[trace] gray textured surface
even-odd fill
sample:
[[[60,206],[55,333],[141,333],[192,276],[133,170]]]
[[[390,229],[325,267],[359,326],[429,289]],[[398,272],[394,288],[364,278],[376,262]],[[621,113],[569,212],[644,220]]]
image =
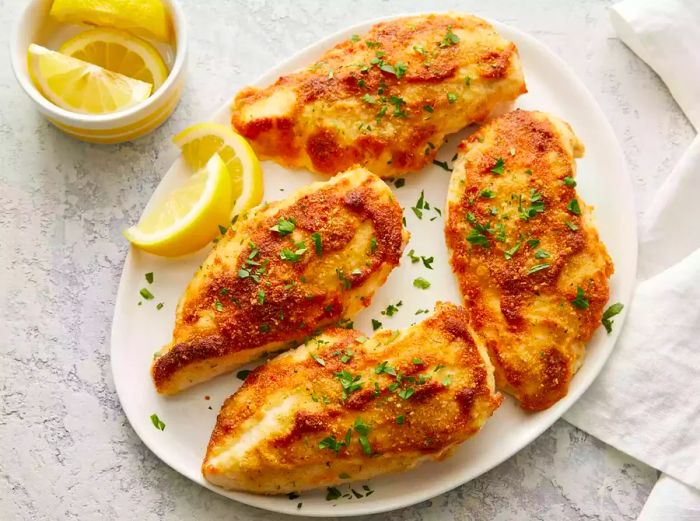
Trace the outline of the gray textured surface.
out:
[[[146,200],[175,155],[169,136],[212,112],[238,88],[274,64],[331,31],[368,18],[405,11],[454,8],[500,19],[535,35],[571,64],[605,110],[625,151],[634,182],[639,214],[691,139],[693,131],[657,77],[612,35],[604,2],[521,1],[461,2],[310,2],[183,0],[191,31],[190,77],[185,97],[173,117],[155,133],[135,143],[105,148],[76,142],[52,128],[34,110],[11,76],[7,48],[8,30],[0,34],[0,166],[0,477],[0,519],[152,519],[277,519],[281,517],[231,502],[193,484],[164,465],[143,446],[124,418],[116,396],[109,366],[109,333],[116,288],[127,246],[119,232],[137,219]],[[415,507],[371,519],[414,520],[635,519],[655,481],[656,472],[560,421],[528,448],[484,476],[456,490]],[[22,2],[0,0],[0,26],[9,27]]]

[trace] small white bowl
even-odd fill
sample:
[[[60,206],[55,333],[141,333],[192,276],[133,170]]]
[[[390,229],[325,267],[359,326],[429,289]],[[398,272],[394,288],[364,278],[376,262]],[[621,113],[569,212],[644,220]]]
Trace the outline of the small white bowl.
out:
[[[48,100],[37,90],[28,72],[27,55],[29,44],[36,43],[52,48],[50,42],[66,31],[48,16],[52,0],[31,0],[27,5],[16,22],[10,42],[10,53],[14,73],[19,83],[43,115],[61,130],[81,140],[100,143],[115,143],[132,140],[151,132],[165,121],[176,107],[182,94],[185,81],[187,48],[188,44],[186,22],[182,9],[176,0],[162,0],[171,16],[174,38],[174,57],[164,56],[170,70],[166,80],[155,93],[139,104],[125,110],[107,114],[94,115],[77,113],[58,107]]]

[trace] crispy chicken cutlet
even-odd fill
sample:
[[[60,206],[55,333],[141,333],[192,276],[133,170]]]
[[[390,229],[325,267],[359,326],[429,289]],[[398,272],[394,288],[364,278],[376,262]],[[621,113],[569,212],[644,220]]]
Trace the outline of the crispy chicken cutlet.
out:
[[[384,178],[419,170],[433,160],[446,135],[483,120],[495,111],[501,111],[526,90],[516,45],[504,38],[487,22],[477,17],[453,13],[406,17],[378,23],[365,34],[357,35],[334,46],[306,68],[279,78],[275,83],[264,88],[246,87],[237,94],[233,107],[232,124],[236,131],[246,137],[261,158],[274,160],[288,167],[308,169],[318,173],[332,175],[358,163]]]
[[[547,408],[567,394],[569,383],[582,362],[586,344],[600,323],[602,313],[609,296],[609,278],[613,272],[613,265],[593,224],[591,210],[575,191],[576,158],[583,155],[584,147],[566,122],[545,113],[518,110],[504,115],[487,124],[461,144],[450,183],[447,202],[448,214],[445,230],[452,268],[458,279],[465,304],[470,310],[470,325],[474,333],[485,342],[495,367],[497,386],[517,398],[524,409],[539,410]]]
[[[189,284],[178,305],[172,342],[161,350],[153,361],[152,374],[158,393],[170,394],[234,369],[269,352],[293,347],[321,327],[347,320],[369,304],[374,293],[385,281],[392,269],[397,266],[409,235],[402,226],[402,211],[387,185],[379,178],[365,169],[356,168],[323,183],[315,183],[301,189],[287,199],[256,208],[247,219],[240,221],[221,238]]]
[[[447,457],[457,445],[477,433],[501,402],[503,397],[494,390],[493,368],[484,349],[475,343],[467,328],[467,310],[456,305],[439,303],[434,314],[421,323],[402,331],[381,330],[368,340],[355,330],[331,328],[298,348],[280,355],[250,373],[241,388],[224,403],[211,438],[203,465],[203,473],[207,480],[225,488],[267,494],[279,494],[365,479],[382,474],[407,470],[426,460],[438,460]]]

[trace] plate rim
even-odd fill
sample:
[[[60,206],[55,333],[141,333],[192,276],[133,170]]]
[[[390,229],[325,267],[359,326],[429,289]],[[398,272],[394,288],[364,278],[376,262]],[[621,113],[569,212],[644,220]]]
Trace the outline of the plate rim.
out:
[[[110,337],[110,370],[120,405],[131,427],[145,446],[162,462],[183,476],[197,484],[224,497],[258,509],[289,515],[313,517],[347,517],[382,513],[408,507],[441,495],[467,483],[496,467],[522,450],[544,433],[573,406],[599,375],[613,351],[626,321],[627,313],[618,318],[616,330],[607,338],[613,337],[607,349],[598,360],[588,379],[547,410],[536,413],[549,416],[539,423],[527,436],[528,440],[523,445],[515,444],[480,472],[468,479],[455,481],[428,492],[398,497],[402,499],[385,502],[381,505],[366,505],[354,502],[355,512],[334,511],[330,503],[327,507],[312,512],[299,510],[290,502],[289,508],[274,508],[263,506],[254,498],[267,497],[249,493],[221,489],[207,482],[201,475],[196,479],[177,461],[167,456],[162,456],[154,445],[148,442],[149,437],[142,434],[140,423],[132,420],[132,415],[122,399],[121,386],[112,361],[115,357],[116,331],[114,325],[123,321],[118,304],[125,298],[127,267],[134,262],[133,247],[129,245],[123,264],[115,300]],[[306,46],[288,58],[279,62],[246,85],[258,86],[269,81],[269,77],[280,76],[278,71],[320,49],[324,50],[356,31],[365,31],[369,26],[382,22],[410,16],[423,16],[433,14],[469,14],[487,21],[499,31],[506,30],[555,61],[577,88],[577,94],[585,98],[588,104],[595,108],[595,118],[603,122],[607,141],[615,151],[621,170],[620,177],[626,190],[633,195],[633,187],[622,148],[608,119],[595,98],[575,72],[560,56],[532,35],[512,25],[472,13],[464,13],[454,10],[412,11],[368,19],[340,29],[325,37]],[[629,225],[634,248],[627,261],[631,267],[633,282],[620,296],[628,305],[632,299],[638,267],[638,226],[634,198],[630,197],[628,202],[634,217]],[[211,114],[216,115],[231,104],[235,94]],[[148,205],[175,161],[170,166],[149,198]],[[575,376],[581,376],[579,371]]]

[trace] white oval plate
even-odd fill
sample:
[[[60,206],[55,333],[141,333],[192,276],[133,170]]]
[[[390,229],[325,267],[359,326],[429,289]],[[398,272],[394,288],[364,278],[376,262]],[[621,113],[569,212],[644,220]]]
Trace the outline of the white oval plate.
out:
[[[190,479],[222,495],[253,506],[282,513],[317,516],[343,516],[375,513],[412,505],[448,491],[488,471],[530,443],[566,411],[594,380],[611,352],[623,320],[618,318],[611,336],[600,327],[589,344],[584,365],[572,381],[568,396],[546,411],[530,415],[519,409],[509,397],[481,432],[458,449],[452,458],[440,463],[427,463],[412,471],[353,485],[363,495],[365,483],[374,491],[370,496],[326,501],[325,490],[303,493],[300,498],[272,497],[226,491],[208,484],[201,475],[200,466],[221,403],[242,384],[234,375],[225,375],[170,398],[158,397],[151,382],[149,367],[153,353],[170,341],[176,303],[206,251],[182,259],[162,259],[131,249],[126,258],[116,302],[112,333],[111,358],[116,388],[123,408],[133,428],[147,446],[167,464]],[[503,36],[515,42],[519,48],[529,92],[518,100],[517,107],[553,112],[569,122],[587,147],[586,157],[578,161],[578,190],[584,200],[595,207],[599,232],[615,264],[616,274],[612,279],[611,302],[629,302],[636,272],[636,223],[631,184],[626,173],[622,152],[607,120],[589,92],[561,59],[528,34],[497,22],[492,22]],[[407,226],[413,236],[405,252],[414,249],[417,255],[435,256],[432,271],[406,257],[373,299],[373,304],[356,318],[355,327],[370,334],[372,317],[381,320],[386,328],[403,328],[422,318],[414,314],[417,309],[433,308],[435,300],[460,302],[460,295],[447,261],[442,218],[431,209],[419,221],[411,210],[423,189],[429,205],[444,209],[449,173],[433,165],[406,177],[406,186],[393,190],[405,211]],[[335,42],[366,32],[377,19],[342,30],[310,47],[263,75],[255,84],[262,87],[312,61]],[[295,189],[320,177],[304,171],[289,171],[275,163],[264,162],[266,200],[281,199]],[[178,158],[151,197],[151,202],[183,180],[187,172]],[[451,137],[437,159],[450,161],[465,132]],[[391,318],[379,314],[382,308],[402,300],[400,311]],[[411,281],[420,275],[432,282],[429,290],[415,289]],[[211,120],[229,123],[230,104],[225,105]],[[156,430],[148,417],[155,412],[166,425],[165,431]],[[141,287],[148,287],[156,297],[139,305]],[[149,286],[143,276],[154,271],[155,281]],[[342,493],[351,493],[347,485],[340,488]],[[161,310],[155,309],[158,302],[165,303]]]

